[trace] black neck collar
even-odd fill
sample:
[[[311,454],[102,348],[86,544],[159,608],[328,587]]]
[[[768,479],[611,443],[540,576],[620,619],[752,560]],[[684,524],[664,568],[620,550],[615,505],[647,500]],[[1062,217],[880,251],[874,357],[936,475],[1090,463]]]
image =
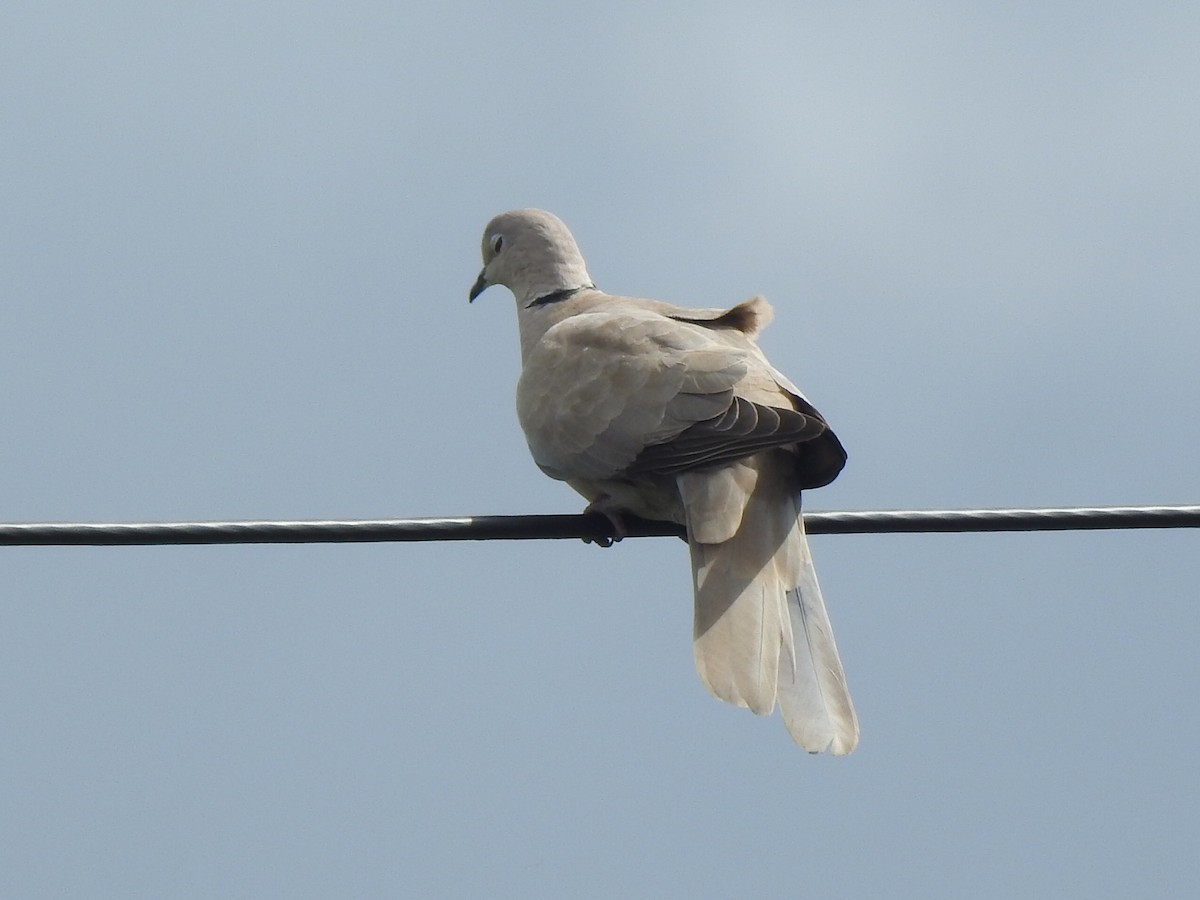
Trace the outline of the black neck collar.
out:
[[[594,288],[594,284],[590,284],[572,288],[565,288],[548,293],[535,298],[526,305],[527,309],[559,302],[564,301],[580,291]]]

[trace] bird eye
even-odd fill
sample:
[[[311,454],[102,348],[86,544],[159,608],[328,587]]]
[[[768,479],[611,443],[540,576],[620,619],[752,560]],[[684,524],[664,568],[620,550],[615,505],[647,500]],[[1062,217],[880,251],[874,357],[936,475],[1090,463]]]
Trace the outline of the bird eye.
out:
[[[503,244],[503,239],[502,235],[497,234],[492,236],[490,244],[493,254],[498,254],[502,248]]]

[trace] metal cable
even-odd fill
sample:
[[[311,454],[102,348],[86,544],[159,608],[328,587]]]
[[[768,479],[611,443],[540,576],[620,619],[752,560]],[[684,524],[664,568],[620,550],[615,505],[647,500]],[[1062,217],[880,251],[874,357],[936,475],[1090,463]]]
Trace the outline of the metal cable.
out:
[[[141,523],[52,523],[0,524],[0,546],[76,546],[298,543],[545,539],[580,538],[603,541],[612,537],[611,526],[603,516],[595,515],[547,515],[335,521],[257,521]],[[993,532],[1200,527],[1200,506],[818,512],[804,514],[806,527],[810,534],[856,534],[952,532]],[[671,523],[653,522],[630,517],[627,522],[627,537],[684,536],[683,527]]]

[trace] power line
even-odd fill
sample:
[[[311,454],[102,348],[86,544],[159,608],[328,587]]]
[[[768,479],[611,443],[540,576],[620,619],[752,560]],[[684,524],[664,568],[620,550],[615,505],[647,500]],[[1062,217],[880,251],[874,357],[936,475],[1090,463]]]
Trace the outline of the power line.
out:
[[[254,521],[139,523],[52,523],[0,524],[0,546],[81,546],[445,541],[462,540],[511,540],[581,538],[600,540],[612,537],[611,526],[603,516],[593,515],[546,515],[332,521]],[[992,532],[1200,527],[1200,506],[878,511],[805,513],[805,525],[810,534],[846,534]],[[683,527],[673,524],[629,518],[627,537],[684,536]]]

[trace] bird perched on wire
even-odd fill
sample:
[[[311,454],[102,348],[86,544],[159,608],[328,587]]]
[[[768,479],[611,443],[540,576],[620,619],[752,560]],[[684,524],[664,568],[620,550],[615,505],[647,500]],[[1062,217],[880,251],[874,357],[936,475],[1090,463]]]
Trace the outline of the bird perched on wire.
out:
[[[620,540],[625,513],[685,525],[695,592],[694,657],[699,676],[714,697],[768,715],[778,702],[788,731],[809,752],[849,753],[858,743],[858,725],[805,536],[799,492],[831,483],[845,465],[846,453],[825,420],[790,381],[772,366],[753,340],[774,314],[760,296],[726,309],[690,309],[658,301],[605,294],[594,286],[573,236],[555,215],[532,208],[501,213],[487,225],[482,242],[483,268],[469,295],[472,301],[490,285],[509,287],[516,299],[523,368],[517,388],[517,412],[535,463],[550,477],[564,481],[589,500],[587,510],[605,514]]]

